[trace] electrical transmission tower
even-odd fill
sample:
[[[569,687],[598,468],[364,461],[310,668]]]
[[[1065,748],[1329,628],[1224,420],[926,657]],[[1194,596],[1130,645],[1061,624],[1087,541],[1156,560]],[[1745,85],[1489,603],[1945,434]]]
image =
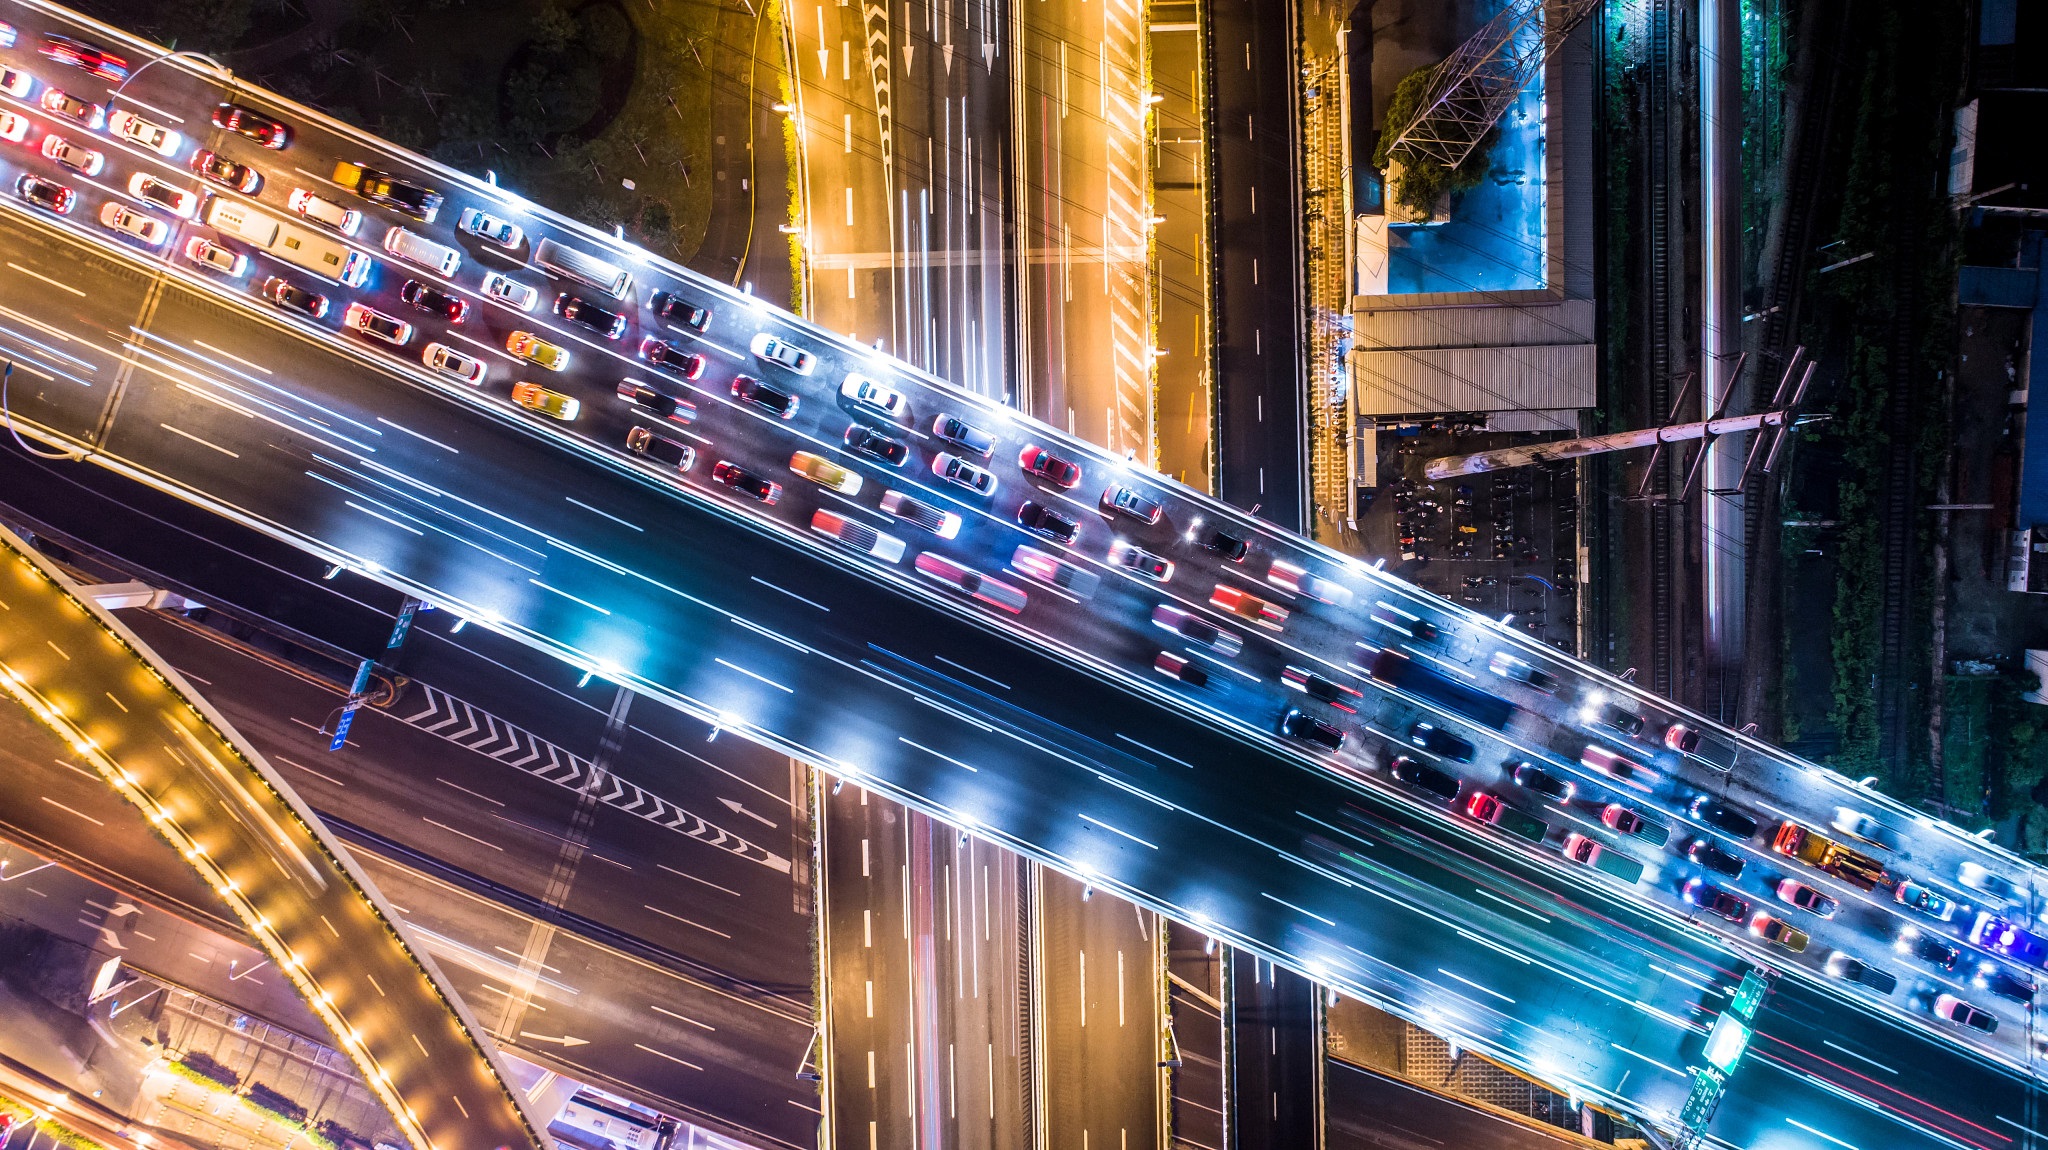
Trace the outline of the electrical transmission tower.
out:
[[[1407,165],[1424,159],[1452,169],[1460,165],[1539,72],[1548,57],[1560,47],[1569,33],[1595,9],[1595,0],[1511,0],[1504,9],[1435,68],[1413,119],[1403,128],[1386,154]]]

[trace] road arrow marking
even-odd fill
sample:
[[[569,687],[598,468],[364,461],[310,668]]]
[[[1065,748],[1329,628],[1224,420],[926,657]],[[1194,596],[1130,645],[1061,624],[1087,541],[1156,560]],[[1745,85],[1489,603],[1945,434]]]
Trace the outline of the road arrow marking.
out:
[[[589,1044],[587,1040],[570,1036],[549,1036],[531,1032],[521,1031],[520,1037],[528,1040],[558,1044],[564,1047],[572,1047]]]

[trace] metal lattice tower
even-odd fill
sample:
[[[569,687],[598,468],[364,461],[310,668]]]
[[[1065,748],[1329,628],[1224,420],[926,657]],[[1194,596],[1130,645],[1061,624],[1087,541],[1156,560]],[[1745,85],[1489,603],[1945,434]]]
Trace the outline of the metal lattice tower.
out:
[[[1547,59],[1594,9],[1597,0],[1510,0],[1507,6],[1435,68],[1413,119],[1402,130],[1386,154],[1407,164],[1424,158],[1451,169],[1461,164],[1537,74]]]

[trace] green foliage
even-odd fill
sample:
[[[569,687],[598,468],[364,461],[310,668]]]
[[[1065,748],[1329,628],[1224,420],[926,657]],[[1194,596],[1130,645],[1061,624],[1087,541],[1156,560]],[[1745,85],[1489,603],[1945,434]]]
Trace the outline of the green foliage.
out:
[[[1490,166],[1490,153],[1499,136],[1497,127],[1489,131],[1461,164],[1452,169],[1404,148],[1399,158],[1403,165],[1399,181],[1394,190],[1395,202],[1421,215],[1431,212],[1445,193],[1455,195],[1479,186]],[[1373,156],[1373,167],[1384,172],[1394,158],[1389,148],[1420,108],[1434,66],[1428,66],[1413,71],[1401,81],[1392,97],[1379,142]]]
[[[251,12],[251,0],[159,0],[149,30],[171,42],[179,49],[217,54],[233,47],[249,28]]]

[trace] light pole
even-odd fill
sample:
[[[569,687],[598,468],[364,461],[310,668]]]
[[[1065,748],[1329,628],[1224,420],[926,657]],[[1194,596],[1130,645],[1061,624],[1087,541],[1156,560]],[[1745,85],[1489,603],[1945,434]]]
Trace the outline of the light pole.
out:
[[[149,68],[156,64],[175,57],[187,58],[203,64],[212,70],[225,82],[232,83],[233,77],[232,71],[211,58],[201,53],[181,50],[174,50],[153,58],[134,70],[112,90],[112,95],[119,95],[125,87]]]

